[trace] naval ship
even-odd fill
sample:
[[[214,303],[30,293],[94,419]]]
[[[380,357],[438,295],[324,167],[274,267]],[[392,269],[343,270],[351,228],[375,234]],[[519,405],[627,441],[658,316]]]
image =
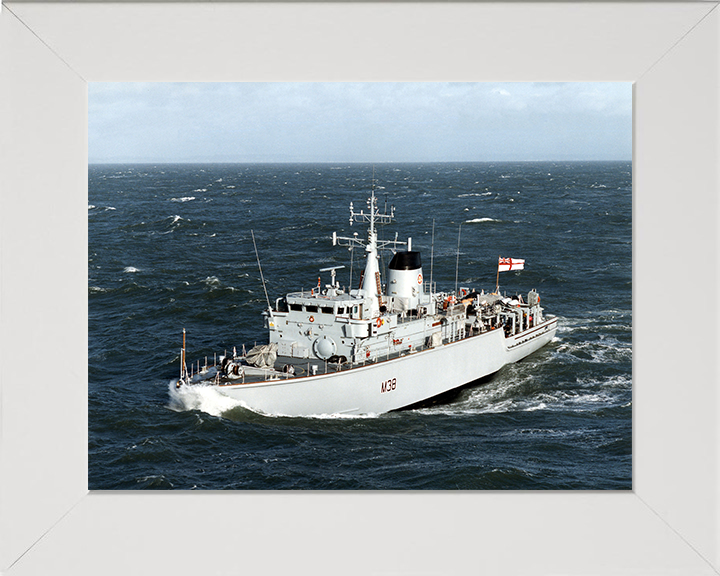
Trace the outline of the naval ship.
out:
[[[495,290],[491,292],[464,287],[445,292],[437,290],[432,278],[424,278],[420,252],[412,250],[412,240],[378,240],[377,228],[394,220],[394,207],[380,214],[373,184],[366,211],[357,211],[350,203],[350,223],[368,224],[367,237],[343,237],[333,233],[332,244],[365,251],[365,264],[357,290],[341,288],[336,276],[337,266],[319,270],[330,275],[330,282],[323,285],[320,277],[312,290],[289,293],[270,304],[258,256],[258,264],[268,306],[262,313],[269,343],[193,362],[188,370],[184,329],[180,363],[180,377],[172,383],[175,387],[209,386],[238,401],[248,409],[269,415],[302,416],[380,414],[422,403],[473,382],[531,354],[549,342],[557,330],[557,318],[543,313],[540,296],[533,288],[524,296],[499,294],[499,271],[524,269],[524,260],[499,257]],[[378,261],[383,248],[393,253],[383,287]]]

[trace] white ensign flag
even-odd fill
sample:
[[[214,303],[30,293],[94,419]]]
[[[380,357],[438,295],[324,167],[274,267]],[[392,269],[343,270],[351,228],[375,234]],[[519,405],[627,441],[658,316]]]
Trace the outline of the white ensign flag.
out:
[[[523,259],[504,258],[500,257],[499,259],[498,268],[499,271],[507,271],[520,270],[524,269],[524,264],[525,260]]]

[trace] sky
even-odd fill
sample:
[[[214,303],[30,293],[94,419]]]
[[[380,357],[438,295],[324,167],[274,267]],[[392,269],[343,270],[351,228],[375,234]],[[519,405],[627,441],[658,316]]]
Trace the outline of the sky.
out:
[[[88,91],[89,115],[89,163],[118,162],[373,162],[596,160],[630,160],[632,155],[632,83],[433,83],[90,83]]]

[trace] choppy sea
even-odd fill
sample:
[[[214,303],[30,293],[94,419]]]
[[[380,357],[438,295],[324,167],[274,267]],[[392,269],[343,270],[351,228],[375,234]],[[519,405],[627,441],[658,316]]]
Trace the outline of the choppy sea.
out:
[[[520,163],[330,164],[89,165],[88,221],[89,371],[89,489],[129,489],[315,489],[378,490],[632,489],[631,162],[524,162]],[[459,285],[494,289],[498,255],[526,259],[525,271],[500,274],[500,289],[512,293],[539,290],[546,314],[557,314],[561,323],[555,338],[548,346],[439,404],[372,417],[287,418],[260,415],[209,389],[177,395],[168,384],[178,376],[182,329],[186,329],[189,360],[266,340],[260,316],[265,300],[251,237],[253,229],[271,302],[288,291],[315,286],[320,268],[345,264],[337,279],[347,286],[351,253],[331,244],[332,231],[345,235],[364,230],[348,223],[349,203],[363,207],[374,178],[380,206],[395,206],[396,221],[379,235],[413,237],[413,248],[422,251],[424,272],[428,276],[434,219],[434,277],[439,289],[454,289],[458,232],[460,228]]]

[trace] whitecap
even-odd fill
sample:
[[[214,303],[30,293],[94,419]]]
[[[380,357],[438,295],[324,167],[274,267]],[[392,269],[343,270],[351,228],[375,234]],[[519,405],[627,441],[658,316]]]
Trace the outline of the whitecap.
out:
[[[129,273],[135,273],[140,271],[141,270],[137,268],[132,266],[129,266],[124,268],[124,272]]]
[[[96,206],[94,205],[89,204],[88,206],[88,210],[90,210],[96,208]]]
[[[186,196],[188,197],[172,198],[171,197],[170,201],[179,202],[185,202],[194,200],[197,198],[194,196]]]
[[[219,416],[223,413],[238,407],[242,407],[242,402],[232,398],[220,392],[218,388],[211,386],[198,384],[190,386],[182,386],[178,389],[175,385],[176,381],[171,381],[168,386],[170,399],[169,408],[179,412],[193,410],[198,410],[214,416]]]
[[[485,217],[483,218],[478,218],[470,220],[465,221],[465,223],[472,223],[493,222],[500,222],[500,220]]]

